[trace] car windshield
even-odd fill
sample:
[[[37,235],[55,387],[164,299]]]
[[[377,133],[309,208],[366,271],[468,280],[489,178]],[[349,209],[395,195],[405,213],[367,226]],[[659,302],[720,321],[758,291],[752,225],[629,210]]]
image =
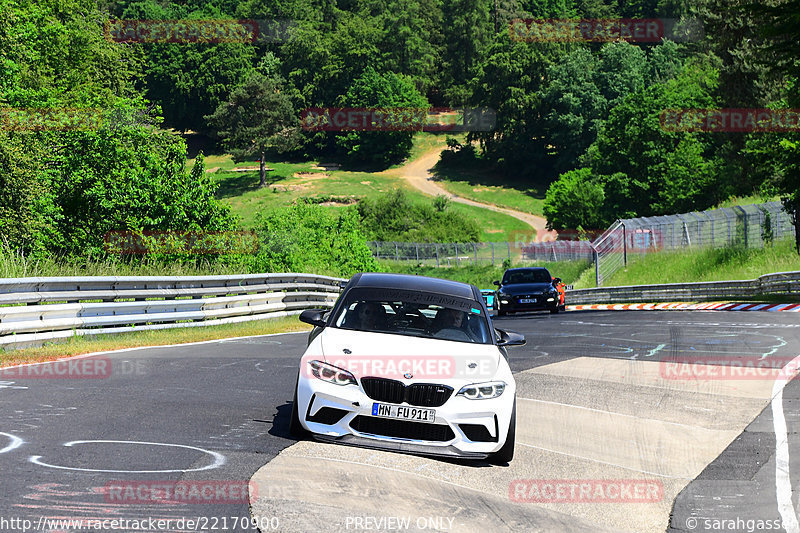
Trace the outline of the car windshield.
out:
[[[535,283],[551,283],[551,277],[548,271],[543,269],[537,269],[535,270],[525,270],[506,272],[503,279],[503,284]]]
[[[462,342],[484,344],[491,344],[489,325],[480,308],[471,306],[467,311],[455,306],[451,307],[434,304],[399,300],[375,300],[359,298],[350,300],[341,309],[334,321],[334,327],[363,331],[378,332]]]

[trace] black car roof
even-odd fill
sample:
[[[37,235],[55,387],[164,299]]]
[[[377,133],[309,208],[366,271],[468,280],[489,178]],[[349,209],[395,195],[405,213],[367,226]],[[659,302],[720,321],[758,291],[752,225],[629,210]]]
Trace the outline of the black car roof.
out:
[[[530,271],[541,270],[547,271],[548,270],[544,267],[517,267],[519,268],[515,268],[507,269],[506,272],[526,271]]]
[[[353,287],[374,288],[409,289],[435,293],[474,300],[475,296],[472,285],[450,280],[405,274],[375,273],[361,273],[353,277]]]

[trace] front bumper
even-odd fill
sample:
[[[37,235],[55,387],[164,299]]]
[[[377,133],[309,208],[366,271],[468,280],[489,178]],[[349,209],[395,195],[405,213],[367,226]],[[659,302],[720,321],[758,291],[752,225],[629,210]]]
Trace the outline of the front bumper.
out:
[[[437,412],[433,423],[416,422],[372,416],[372,405],[377,401],[368,397],[360,385],[340,386],[310,377],[301,379],[298,384],[298,414],[301,424],[318,440],[414,454],[481,459],[499,450],[505,443],[515,396],[515,386],[512,380],[500,397],[486,400],[472,400],[456,395],[457,389],[441,407],[429,407]]]
[[[519,299],[531,299],[529,298],[523,298],[515,296],[501,299],[498,300],[500,310],[504,312],[519,312],[530,311],[553,310],[559,307],[559,297],[547,295],[545,296],[536,296],[536,303],[521,303]],[[501,303],[506,300],[509,303]],[[552,298],[552,302],[547,300]]]

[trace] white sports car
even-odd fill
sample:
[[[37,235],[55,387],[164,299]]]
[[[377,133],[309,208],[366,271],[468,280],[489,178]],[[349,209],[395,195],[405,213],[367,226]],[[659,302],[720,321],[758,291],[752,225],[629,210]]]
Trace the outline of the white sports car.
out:
[[[477,287],[463,283],[411,275],[367,273],[352,276],[332,310],[306,310],[299,319],[315,326],[301,361],[293,405],[290,430],[297,437],[311,436],[319,440],[418,454],[479,459],[505,464],[514,457],[516,386],[507,359],[506,346],[525,344],[525,339],[519,334],[494,329],[481,293]]]

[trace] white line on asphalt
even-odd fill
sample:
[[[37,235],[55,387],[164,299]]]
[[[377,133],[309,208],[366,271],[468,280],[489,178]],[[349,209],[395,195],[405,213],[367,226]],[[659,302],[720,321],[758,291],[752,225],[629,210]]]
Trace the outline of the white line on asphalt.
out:
[[[517,444],[527,447],[576,458],[616,467],[628,470],[661,477],[673,479],[678,479],[690,481],[694,479],[690,477],[676,476],[643,470],[630,467],[614,463],[604,461],[593,458],[555,450],[550,449],[529,444],[517,441]]]
[[[300,331],[296,332],[287,332],[226,338],[177,344],[161,345],[144,346],[97,352],[67,357],[54,360],[31,363],[24,363],[16,365],[6,366],[0,367],[0,372],[3,370],[45,364],[61,361],[66,361],[74,359],[79,359],[101,355],[119,353],[139,350],[163,348],[183,347],[243,339],[303,333],[308,333],[308,331]]]
[[[792,501],[792,488],[789,467],[788,433],[782,403],[784,386],[788,381],[788,376],[783,376],[773,382],[773,398],[771,403],[773,418],[773,423],[776,442],[776,460],[775,464],[776,484],[776,494],[778,509],[783,521],[783,526],[787,533],[800,533],[800,527]],[[797,368],[797,364],[800,363],[800,355],[787,364],[790,368]]]
[[[14,435],[8,433],[0,432],[0,435],[10,438],[10,443],[5,447],[0,450],[0,454],[6,453],[15,449],[22,445],[24,442],[22,439]]]
[[[699,426],[689,425],[650,418],[603,410],[576,405],[558,402],[535,399],[519,397],[516,398],[520,400],[530,401],[556,405],[578,409],[580,409],[622,417],[633,418],[639,420],[659,422],[666,424],[689,428],[692,429],[706,429]]]

